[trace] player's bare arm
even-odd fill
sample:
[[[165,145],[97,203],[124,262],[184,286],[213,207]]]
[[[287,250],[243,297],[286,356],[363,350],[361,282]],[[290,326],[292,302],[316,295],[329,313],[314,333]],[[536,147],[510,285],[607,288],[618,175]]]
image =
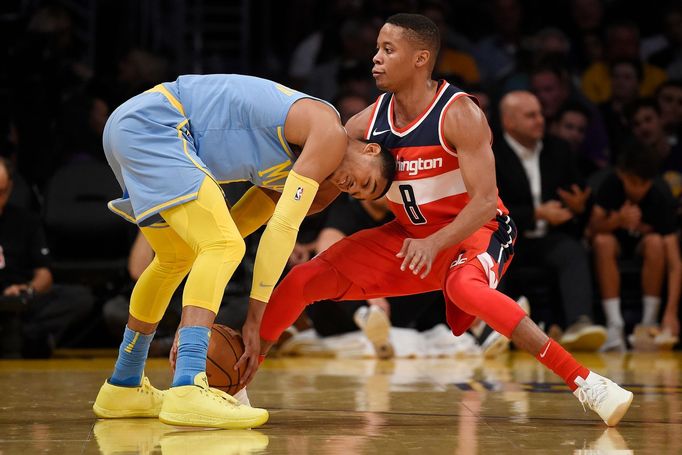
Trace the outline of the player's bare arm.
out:
[[[494,158],[490,144],[491,140],[490,129],[484,114],[471,99],[464,97],[455,101],[445,114],[444,131],[445,138],[452,147],[457,150],[460,169],[470,200],[457,217],[445,227],[424,239],[406,239],[401,250],[397,256],[404,259],[400,269],[405,270],[409,268],[415,275],[422,272],[421,277],[426,277],[431,269],[431,264],[440,250],[461,242],[493,218],[497,208],[497,191]]]

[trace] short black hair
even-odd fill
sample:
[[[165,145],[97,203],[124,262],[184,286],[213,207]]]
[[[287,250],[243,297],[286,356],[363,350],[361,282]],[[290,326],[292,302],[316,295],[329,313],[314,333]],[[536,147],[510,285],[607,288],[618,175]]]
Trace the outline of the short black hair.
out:
[[[428,50],[432,51],[433,55],[433,60],[434,64],[440,47],[440,33],[438,28],[432,20],[425,16],[420,14],[399,13],[391,16],[386,20],[386,24],[391,24],[406,29],[408,38],[414,41]]]
[[[660,84],[656,90],[656,97],[658,98],[663,90],[670,87],[674,87],[682,90],[682,79],[669,79]]]
[[[591,114],[587,107],[580,103],[576,101],[568,101],[562,105],[557,114],[555,119],[561,120],[566,113],[571,112],[576,112],[582,115],[586,118],[588,122],[591,120]]]
[[[630,125],[632,125],[634,118],[639,111],[646,108],[649,108],[653,110],[660,116],[660,108],[658,104],[654,99],[650,98],[642,98],[636,100],[625,107],[625,115],[627,120]]]
[[[387,182],[385,187],[381,193],[376,199],[383,197],[389,190],[395,177],[396,169],[396,163],[395,158],[391,152],[386,147],[379,143],[376,144],[380,146],[381,174],[386,178]],[[368,143],[370,142],[364,141],[362,141]]]
[[[655,151],[637,141],[633,140],[627,142],[620,153],[616,167],[623,173],[634,175],[644,180],[653,180],[659,172],[659,160]]]

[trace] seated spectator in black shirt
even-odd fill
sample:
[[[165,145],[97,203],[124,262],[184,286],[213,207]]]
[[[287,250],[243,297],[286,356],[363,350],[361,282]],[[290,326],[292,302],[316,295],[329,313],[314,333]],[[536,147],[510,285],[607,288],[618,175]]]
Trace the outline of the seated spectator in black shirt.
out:
[[[544,135],[544,120],[538,99],[530,92],[516,91],[506,95],[499,105],[504,134],[492,143],[496,161],[496,173],[499,192],[517,226],[519,234],[515,250],[515,259],[508,273],[507,283],[513,286],[515,277],[519,283],[518,269],[525,267],[547,268],[557,276],[566,331],[559,341],[569,350],[598,350],[607,337],[604,328],[593,324],[592,285],[587,252],[581,242],[583,227],[582,221],[590,191],[580,188],[581,181],[569,146],[562,140]],[[516,289],[521,294],[527,294],[525,289]]]
[[[598,170],[597,165],[584,154],[581,151],[586,139],[586,132],[590,117],[588,110],[578,103],[569,102],[562,107],[556,117],[556,121],[551,126],[550,133],[555,136],[566,141],[569,145],[579,168],[583,175],[589,175]]]
[[[40,220],[30,212],[7,204],[12,189],[13,179],[13,171],[10,162],[0,157],[0,289],[5,298],[19,298],[28,305],[22,315],[22,327],[23,355],[31,357],[47,357],[69,327],[73,327],[89,313],[93,303],[93,298],[88,290],[80,286],[53,286],[53,281],[49,266],[49,251]],[[14,357],[17,352],[3,353]]]
[[[679,142],[682,138],[682,103],[682,78],[675,80],[668,80],[659,86],[656,93],[656,100],[660,109],[663,124],[666,131],[673,139]]]
[[[669,335],[660,342],[674,344],[673,338],[679,336],[678,308],[682,275],[682,265],[676,232],[674,202],[666,185],[654,181],[657,171],[656,159],[653,153],[634,141],[627,145],[621,154],[616,171],[605,179],[597,192],[589,229],[593,236],[593,244],[596,271],[608,328],[608,338],[604,348],[610,350],[625,350],[624,325],[620,305],[620,276],[617,258],[621,256],[641,255],[643,259],[641,278],[643,297],[643,309],[642,324],[650,326],[657,323],[664,278],[667,269],[667,291],[668,297],[662,320],[662,329]]]
[[[665,131],[663,119],[658,104],[652,99],[642,99],[633,104],[629,110],[629,119],[635,139],[645,146],[653,155],[658,163],[658,171],[669,186],[675,198],[679,200],[682,195],[682,144],[671,138]]]

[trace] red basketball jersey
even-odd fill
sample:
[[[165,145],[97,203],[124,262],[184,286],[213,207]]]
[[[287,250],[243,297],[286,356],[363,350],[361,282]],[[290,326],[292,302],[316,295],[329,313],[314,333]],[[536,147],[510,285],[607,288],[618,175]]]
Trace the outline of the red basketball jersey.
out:
[[[390,207],[399,222],[409,230],[420,230],[418,226],[431,227],[451,222],[470,200],[460,170],[456,150],[446,142],[442,129],[446,110],[458,97],[471,96],[445,81],[440,81],[435,97],[425,111],[403,128],[399,128],[394,125],[394,100],[391,93],[382,94],[375,103],[370,121],[364,137],[369,141],[380,143],[391,151],[396,160],[396,171],[395,178],[387,194]],[[507,215],[508,211],[498,196],[498,214]]]

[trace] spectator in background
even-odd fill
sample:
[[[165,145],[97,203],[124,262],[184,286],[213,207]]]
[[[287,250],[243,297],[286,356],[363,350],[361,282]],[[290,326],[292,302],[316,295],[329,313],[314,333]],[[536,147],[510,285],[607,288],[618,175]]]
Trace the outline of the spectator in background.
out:
[[[626,21],[619,21],[608,25],[606,32],[606,62],[595,62],[583,73],[581,86],[584,94],[590,101],[596,104],[605,102],[611,98],[612,92],[612,81],[609,69],[609,64],[620,60],[640,60],[640,39],[639,28],[634,22]],[[648,63],[643,63],[641,83],[639,88],[641,96],[652,96],[656,89],[667,77],[664,70]]]
[[[643,259],[641,282],[643,297],[643,311],[641,323],[647,326],[657,325],[664,277],[667,269],[667,289],[668,297],[662,321],[663,334],[657,341],[661,347],[669,347],[676,342],[679,335],[678,307],[682,277],[682,265],[676,231],[673,200],[666,186],[654,184],[654,179],[658,171],[655,154],[634,141],[626,147],[621,155],[615,172],[607,177],[600,186],[596,196],[590,223],[596,271],[608,328],[608,338],[603,350],[625,350],[624,325],[620,305],[620,275],[617,258],[630,257],[636,254],[641,255]]]
[[[362,16],[362,2],[343,0],[333,0],[327,18],[322,20],[320,28],[314,31],[301,40],[296,46],[290,59],[288,74],[292,88],[302,90],[307,84],[314,68],[336,57],[340,52],[341,47],[339,33],[340,28],[345,20]]]
[[[639,98],[639,88],[644,74],[640,60],[615,60],[610,67],[610,71],[612,82],[612,91],[610,99],[599,105],[599,109],[604,120],[609,138],[611,155],[609,160],[615,164],[618,154],[624,143],[631,139],[631,128],[627,119],[625,108]]]
[[[544,120],[538,99],[530,92],[518,91],[507,94],[499,103],[504,136],[493,142],[499,192],[516,223],[519,233],[514,264],[509,271],[509,283],[513,283],[515,269],[526,266],[549,267],[558,277],[561,303],[564,313],[566,331],[559,341],[569,350],[598,350],[606,339],[606,331],[593,323],[592,302],[592,286],[587,253],[580,240],[582,233],[582,219],[585,213],[589,190],[584,190],[579,186],[581,181],[569,147],[564,141],[544,135]]]
[[[461,82],[467,85],[478,84],[480,81],[480,76],[477,64],[472,55],[456,46],[453,41],[448,39],[452,34],[446,21],[448,10],[447,4],[436,1],[428,1],[422,8],[422,14],[432,20],[437,26],[439,30],[441,38],[441,46],[434,69],[434,74],[436,78],[452,78],[454,81]]]
[[[522,33],[521,27],[523,15],[523,9],[521,3],[517,0],[495,0],[489,3],[489,9],[495,29],[495,33],[479,42],[475,49],[474,54],[481,74],[482,84],[486,89],[493,89],[497,83],[511,74],[516,70],[517,54],[519,52]]]
[[[589,123],[590,115],[589,111],[582,105],[578,103],[568,102],[561,108],[556,116],[556,120],[550,127],[549,132],[553,135],[567,142],[570,147],[582,176],[588,176],[596,170],[594,163],[585,156],[581,151],[585,142],[587,127]]]
[[[586,128],[586,138],[580,151],[584,157],[579,158],[582,162],[589,160],[592,164],[591,169],[598,169],[604,167],[608,162],[608,136],[601,117],[597,109],[580,95],[572,86],[570,75],[564,62],[550,58],[539,63],[532,71],[530,79],[531,89],[540,101],[544,118],[550,130],[553,126],[562,107],[567,103],[580,103],[590,112],[590,119]]]
[[[656,93],[656,98],[661,114],[663,125],[667,133],[671,136],[674,141],[680,142],[682,133],[682,78],[675,80],[669,80],[660,85]]]
[[[642,99],[630,106],[628,118],[635,138],[639,143],[643,144],[652,155],[657,167],[658,174],[662,174],[669,186],[675,198],[679,198],[682,193],[682,144],[678,143],[672,144],[669,137],[665,131],[662,117],[657,103],[652,99]]]
[[[304,91],[309,94],[325,100],[332,100],[345,88],[349,88],[347,84],[343,87],[348,80],[366,80],[367,91],[373,84],[371,77],[371,66],[367,63],[371,61],[376,46],[377,28],[370,19],[361,18],[359,19],[346,19],[337,31],[341,40],[339,52],[335,54],[333,58],[320,64],[316,64],[310,72]]]
[[[592,64],[603,60],[604,54],[603,44],[601,38],[604,16],[604,5],[602,0],[571,0],[570,5],[571,21],[567,24],[570,29],[569,33],[572,43],[572,60],[576,62],[577,69],[583,71]]]
[[[89,290],[81,286],[53,286],[53,279],[49,267],[49,252],[41,223],[37,216],[26,210],[7,204],[13,185],[13,168],[5,158],[0,158],[0,289],[4,297],[21,297],[29,304],[22,316],[22,329],[23,355],[29,357],[49,357],[68,329],[74,326],[88,315],[93,304],[93,298]]]

